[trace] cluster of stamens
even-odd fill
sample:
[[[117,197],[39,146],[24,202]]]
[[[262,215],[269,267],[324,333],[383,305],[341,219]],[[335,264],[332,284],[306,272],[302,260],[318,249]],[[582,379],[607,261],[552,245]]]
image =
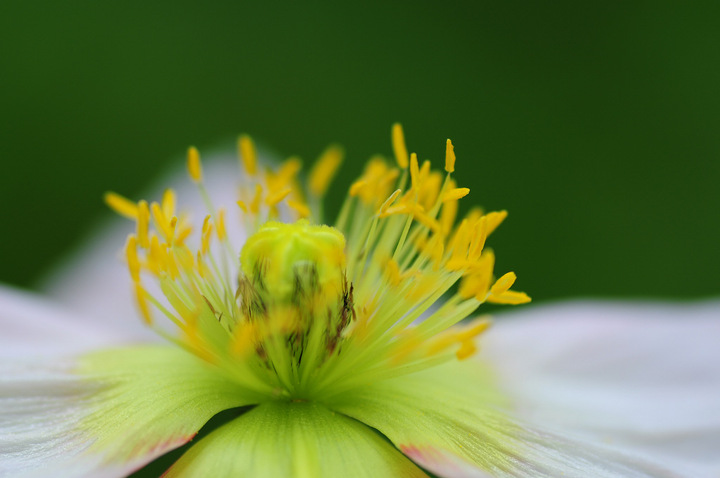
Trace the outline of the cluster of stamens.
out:
[[[192,147],[188,153],[188,171],[203,197],[208,213],[202,223],[196,248],[187,245],[194,232],[189,218],[175,213],[175,193],[168,189],[159,203],[134,202],[110,192],[105,199],[114,210],[136,221],[136,232],[129,236],[125,252],[139,308],[146,322],[167,338],[231,375],[241,386],[276,396],[305,399],[329,396],[368,383],[410,373],[457,358],[464,359],[475,353],[475,338],[490,325],[484,317],[457,326],[483,302],[518,304],[531,300],[524,293],[509,290],[516,278],[512,272],[493,280],[494,254],[484,247],[487,238],[506,217],[505,211],[486,213],[474,208],[456,225],[458,201],[470,192],[467,188],[458,188],[451,176],[455,168],[455,152],[449,139],[446,145],[445,176],[407,152],[401,127],[395,124],[392,136],[397,168],[378,156],[369,161],[362,176],[352,184],[333,228],[322,224],[322,199],[342,160],[342,150],[331,146],[315,164],[303,188],[299,160],[293,157],[275,169],[260,169],[252,140],[243,135],[238,142],[242,171],[235,213],[215,207],[205,186],[199,153]],[[227,233],[226,218],[232,217],[249,235],[240,251],[232,246]],[[180,334],[170,333],[155,324],[153,307],[178,327]],[[151,286],[145,287],[147,275],[152,276]]]

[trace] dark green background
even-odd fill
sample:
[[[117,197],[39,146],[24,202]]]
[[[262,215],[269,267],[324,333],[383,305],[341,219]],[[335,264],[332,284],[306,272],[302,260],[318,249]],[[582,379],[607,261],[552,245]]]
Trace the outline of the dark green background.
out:
[[[410,148],[441,162],[446,136],[456,143],[460,183],[472,189],[470,202],[510,210],[510,218],[493,239],[500,271],[515,269],[520,277],[518,286],[540,300],[572,296],[697,297],[720,292],[720,48],[720,2],[650,2],[418,2],[376,1],[354,6],[348,2],[316,3],[146,1],[92,2],[3,2],[0,6],[0,146],[2,155],[0,281],[29,286],[107,213],[100,198],[107,188],[134,196],[193,144],[205,149],[231,142],[237,133],[248,132],[279,151],[312,159],[332,140],[344,144],[349,157],[339,184],[331,192],[339,196],[370,153],[390,153],[389,127],[396,120],[404,123]]]

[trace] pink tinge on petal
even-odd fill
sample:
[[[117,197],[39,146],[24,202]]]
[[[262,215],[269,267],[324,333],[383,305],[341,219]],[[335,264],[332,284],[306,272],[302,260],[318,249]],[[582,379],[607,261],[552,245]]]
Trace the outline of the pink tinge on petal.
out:
[[[456,456],[432,446],[426,445],[417,446],[413,445],[399,445],[398,447],[406,456],[419,465],[434,473],[447,478],[492,478],[490,475],[463,461]]]
[[[437,452],[435,448],[427,446],[420,447],[412,445],[399,445],[399,449],[407,456],[416,461],[428,466],[440,463],[439,459],[441,455]]]
[[[161,441],[147,448],[145,443],[139,443],[136,449],[132,453],[138,457],[133,459],[128,471],[132,473],[138,471],[156,459],[167,453],[188,443],[196,437],[197,433],[192,433],[183,436]]]
[[[143,460],[147,463],[148,461],[148,456],[152,460],[191,441],[198,433],[192,433],[187,435],[161,441],[146,448],[146,443],[138,443],[136,449],[132,453],[138,455],[138,459]]]

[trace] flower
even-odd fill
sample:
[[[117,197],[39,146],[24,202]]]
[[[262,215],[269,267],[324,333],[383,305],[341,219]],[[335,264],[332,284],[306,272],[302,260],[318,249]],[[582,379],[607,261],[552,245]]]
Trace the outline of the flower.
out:
[[[482,302],[519,303],[530,301],[525,294],[510,290],[515,278],[511,272],[492,281],[494,256],[483,244],[506,214],[474,211],[454,226],[458,200],[469,191],[453,184],[455,157],[451,142],[447,141],[444,177],[408,154],[399,125],[393,127],[393,143],[398,169],[375,157],[352,187],[334,228],[320,224],[322,197],[341,160],[341,150],[331,146],[308,175],[307,188],[300,187],[298,160],[291,159],[274,169],[261,169],[252,141],[243,135],[238,143],[244,172],[240,188],[228,187],[224,169],[219,180],[209,178],[194,147],[188,152],[188,170],[208,211],[194,230],[191,216],[176,213],[176,192],[167,189],[159,203],[134,202],[110,192],[108,204],[137,223],[123,250],[135,299],[146,325],[169,342],[116,346],[136,336],[124,308],[113,303],[123,286],[91,256],[91,268],[64,280],[54,294],[81,303],[65,317],[56,305],[7,290],[2,291],[2,354],[7,356],[0,385],[0,476],[14,476],[51,466],[55,476],[123,476],[170,450],[188,442],[210,418],[225,410],[237,410],[232,419],[195,442],[169,470],[166,476],[425,476],[426,470],[441,476],[711,476],[719,470],[714,451],[720,439],[716,407],[720,383],[714,339],[719,331],[716,302],[689,307],[570,304],[521,313],[499,321],[487,335],[488,319],[481,317],[460,325]],[[235,209],[215,207],[214,199],[229,196]],[[18,359],[28,351],[45,356],[26,363]],[[244,224],[232,228],[232,216]]]

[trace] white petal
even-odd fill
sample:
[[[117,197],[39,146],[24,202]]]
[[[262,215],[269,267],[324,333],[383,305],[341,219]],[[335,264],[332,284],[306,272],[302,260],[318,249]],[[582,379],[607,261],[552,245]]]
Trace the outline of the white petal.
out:
[[[150,345],[92,353],[75,360],[59,361],[0,362],[0,477],[56,476],[71,477],[123,477],[159,456],[189,441],[207,420],[222,410],[257,403],[259,396],[239,388],[224,375],[209,367],[206,363],[175,347]]]
[[[122,255],[122,251],[127,235],[135,230],[133,222],[122,218],[114,218],[105,224],[84,244],[44,281],[44,290],[52,297],[71,308],[103,321],[115,329],[132,329],[137,333],[150,337],[155,335],[144,327],[135,306],[130,278]],[[240,173],[237,159],[217,157],[204,164],[204,182],[216,207],[236,208],[236,188]],[[150,188],[151,193],[142,197],[151,200],[160,200],[163,190],[171,186],[177,193],[178,211],[189,212],[196,223],[201,222],[207,211],[195,186],[184,171],[177,171],[158,183],[156,187]],[[228,222],[227,232],[229,238],[238,251],[245,238],[245,232],[232,226],[233,222]],[[159,297],[148,283],[150,292]]]
[[[45,463],[41,476],[54,473],[49,464],[60,462],[85,450],[91,443],[79,433],[69,432],[85,416],[80,402],[92,391],[92,387],[73,378],[70,371],[72,363],[56,361],[45,363],[42,369],[36,366],[13,364],[3,364],[0,368],[0,401],[3,406],[0,414],[0,477],[35,476],[23,474],[32,469],[37,469],[39,464]],[[71,473],[75,476],[90,476],[90,471],[99,464],[99,458],[94,464],[90,460],[65,468],[64,477]],[[107,470],[102,474],[97,473],[92,476],[122,476],[132,471],[132,467],[120,470]]]
[[[413,461],[441,477],[553,478],[562,476],[568,478],[661,478],[693,476],[684,464],[665,461],[662,457],[649,460],[630,451],[619,449],[598,440],[582,440],[567,433],[550,430],[543,424],[530,423],[513,410],[496,387],[494,372],[473,361],[447,363],[438,367],[340,394],[332,400],[331,407],[379,430]]]
[[[130,332],[120,333],[104,330],[89,318],[77,313],[69,313],[64,306],[27,292],[0,286],[0,351],[0,358],[47,357],[75,354],[115,343],[124,343],[138,341],[139,337]]]
[[[576,302],[553,306],[536,307],[498,318],[494,328],[485,338],[481,355],[493,363],[504,386],[525,418],[562,433],[603,442],[649,457],[661,457],[665,463],[692,464],[698,476],[712,476],[720,471],[720,407],[720,301],[696,304],[635,304]]]

